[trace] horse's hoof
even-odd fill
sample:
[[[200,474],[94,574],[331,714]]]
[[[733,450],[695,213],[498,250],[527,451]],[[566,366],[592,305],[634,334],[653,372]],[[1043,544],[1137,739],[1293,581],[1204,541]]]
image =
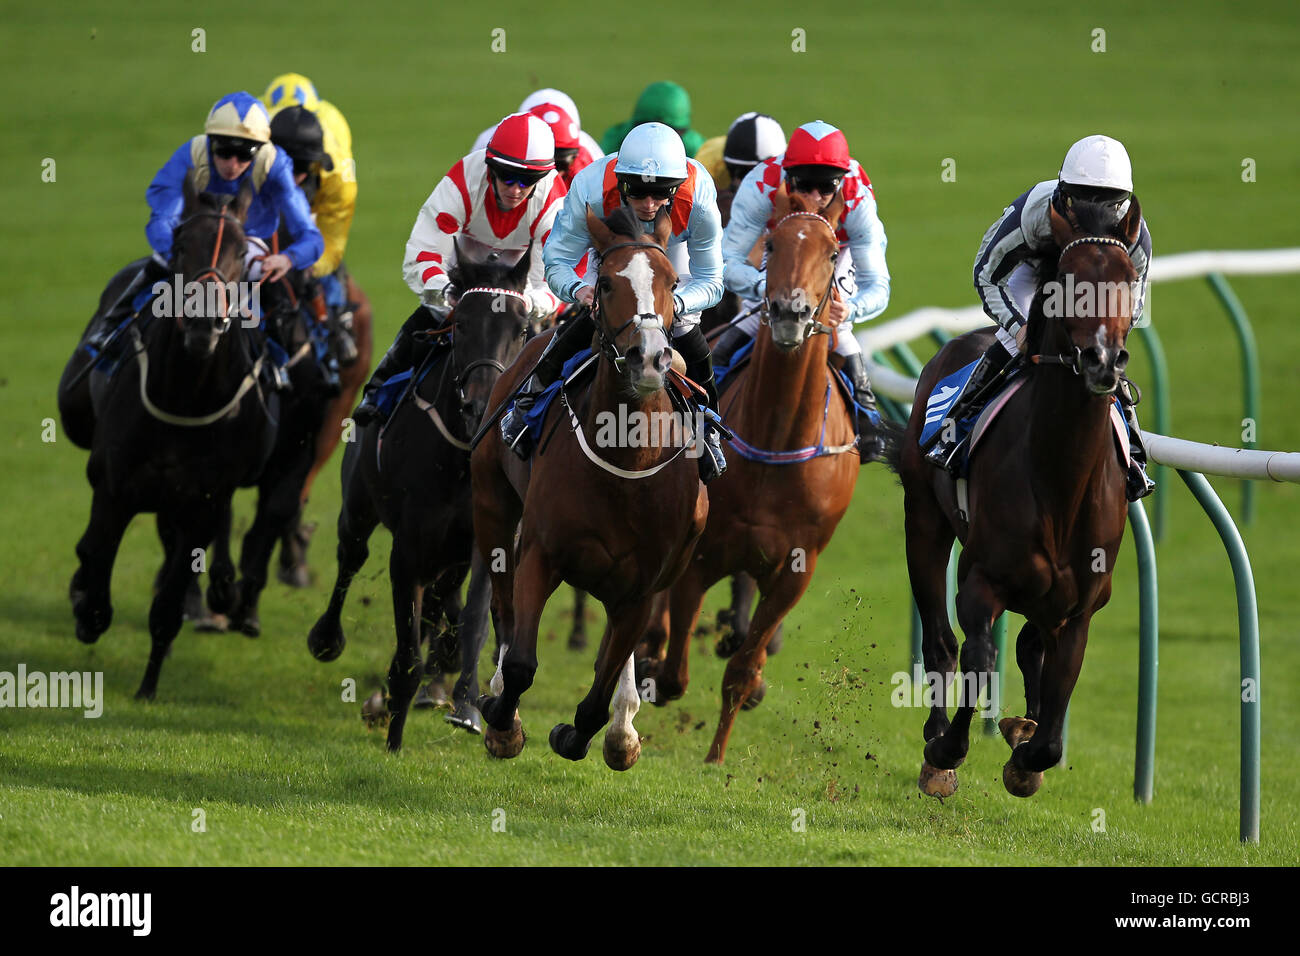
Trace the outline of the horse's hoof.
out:
[[[482,718],[477,709],[467,703],[444,716],[446,721],[474,735],[481,735],[483,731]]]
[[[235,618],[235,628],[249,638],[256,638],[260,636],[260,618],[256,611],[252,611],[241,615]]]
[[[516,713],[509,731],[497,731],[489,725],[486,729],[484,735],[485,748],[494,757],[500,759],[508,759],[516,757],[522,750],[526,741],[526,735],[523,730],[521,721]]]
[[[445,687],[440,680],[430,680],[418,690],[412,702],[412,707],[418,709],[431,709],[448,707],[450,703]]]
[[[94,643],[110,626],[113,614],[111,606],[94,609],[87,609],[84,600],[74,608],[74,614],[76,621],[76,636],[79,641],[88,644]]]
[[[946,733],[936,737],[927,743],[923,752],[924,762],[937,768],[943,764],[950,764],[952,769],[959,767],[964,761],[966,757],[966,750],[964,746],[955,756],[949,746],[961,746],[957,743],[952,743]]]
[[[368,728],[372,729],[378,727],[386,726],[391,719],[391,714],[384,699],[382,691],[376,690],[363,704],[361,716]]]
[[[611,769],[617,771],[627,771],[638,761],[641,751],[640,739],[634,734],[634,741],[631,747],[623,748],[616,745],[610,735],[605,737],[603,748],[603,754],[606,765]]]
[[[1032,738],[1036,730],[1037,725],[1035,721],[1020,717],[1007,717],[999,721],[999,730],[1013,751],[1019,744]]]
[[[288,567],[282,566],[277,569],[277,579],[291,588],[302,589],[310,587],[312,583],[310,571],[305,564],[295,564]]]
[[[589,747],[590,741],[581,741],[575,727],[570,724],[557,724],[552,730],[549,736],[550,745],[553,751],[566,759],[576,761],[584,759]]]
[[[228,617],[223,614],[211,614],[205,612],[200,618],[193,619],[194,629],[199,632],[210,633],[224,633],[229,630],[230,622]]]
[[[235,587],[233,583],[227,584],[216,582],[211,582],[206,592],[206,600],[208,608],[215,614],[228,614],[231,610],[235,603]]]
[[[741,642],[735,639],[735,632],[730,632],[718,640],[714,648],[716,656],[722,659],[728,659],[738,650]]]
[[[1007,792],[1014,796],[1021,797],[1029,797],[1035,794],[1041,786],[1043,779],[1043,773],[1022,770],[1014,765],[1013,759],[1008,759],[1003,769],[1003,782]]]
[[[69,600],[74,609],[84,598],[86,593],[81,583],[82,572],[79,567],[72,577],[69,584]]]
[[[586,649],[588,645],[587,637],[584,632],[574,630],[570,635],[567,642],[567,649],[573,651],[578,651]]]
[[[344,633],[338,622],[330,622],[326,616],[321,616],[309,633],[307,641],[309,650],[314,658],[322,662],[332,662],[340,656],[346,643]]]
[[[759,684],[755,689],[746,699],[742,705],[742,710],[752,710],[758,706],[765,696],[767,689],[766,681],[760,678]]]
[[[773,635],[769,640],[766,651],[769,658],[779,652],[783,646],[783,625],[779,625]]]
[[[156,687],[147,687],[142,685],[137,691],[134,697],[135,700],[144,701],[154,701],[156,694]]]
[[[918,781],[918,787],[925,794],[942,800],[952,796],[959,787],[956,770],[941,770],[924,761]]]

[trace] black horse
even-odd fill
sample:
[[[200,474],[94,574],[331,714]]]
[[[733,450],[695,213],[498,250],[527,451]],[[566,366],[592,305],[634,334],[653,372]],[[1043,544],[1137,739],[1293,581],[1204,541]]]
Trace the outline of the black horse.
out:
[[[478,695],[477,660],[487,633],[489,582],[484,568],[475,568],[464,613],[460,613],[459,594],[474,552],[469,472],[469,440],[479,426],[495,382],[520,351],[527,333],[528,307],[522,295],[531,255],[531,245],[516,265],[507,267],[494,260],[476,264],[461,257],[450,281],[463,292],[446,326],[430,335],[441,343],[416,370],[417,384],[405,393],[386,424],[363,427],[345,450],[342,467],[343,500],[338,523],[338,575],[329,606],[309,633],[308,648],[319,661],[335,661],[346,643],[339,617],[351,582],[368,557],[368,538],[380,521],[393,532],[389,569],[398,642],[387,682],[391,720],[387,741],[389,751],[400,750],[405,719],[422,674],[419,646],[421,618],[437,621],[445,614],[461,646],[461,675],[454,691],[455,711],[448,719],[477,733],[482,724],[473,704]]]
[[[247,186],[235,197],[196,194],[187,182],[181,223],[176,229],[170,270],[204,293],[168,309],[148,309],[154,317],[132,327],[122,367],[108,379],[97,373],[77,379],[78,372],[90,359],[79,346],[60,383],[60,406],[67,434],[87,438],[91,451],[86,473],[94,491],[90,522],[76,549],[80,564],[69,586],[78,639],[90,644],[111,624],[110,576],[122,535],[134,514],[155,511],[165,542],[166,564],[148,617],[153,649],[136,698],[154,698],[161,665],[182,622],[182,603],[199,555],[220,531],[235,488],[252,482],[263,469],[274,443],[279,399],[265,389],[261,374],[266,362],[262,337],[249,320],[235,314],[234,281],[241,277],[247,243],[242,227],[253,193]],[[214,568],[207,599],[214,610],[228,609],[233,598],[233,568]],[[126,284],[118,274],[105,297]]]

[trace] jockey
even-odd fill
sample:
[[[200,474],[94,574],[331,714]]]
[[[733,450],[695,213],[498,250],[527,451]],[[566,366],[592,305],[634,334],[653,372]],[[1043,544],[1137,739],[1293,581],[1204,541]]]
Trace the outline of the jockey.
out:
[[[1020,345],[1036,290],[1035,276],[1044,256],[1059,254],[1051,233],[1049,209],[1054,207],[1063,216],[1074,200],[1112,206],[1116,224],[1127,214],[1133,192],[1131,162],[1122,143],[1102,135],[1093,135],[1074,143],[1067,153],[1057,179],[1041,182],[1013,201],[983,235],[972,274],[985,311],[998,325],[995,340],[952,405],[948,417],[959,421],[976,413],[1020,355]],[[1121,377],[1120,397],[1130,431],[1132,467],[1127,480],[1128,500],[1137,500],[1155,489],[1145,472],[1146,455],[1126,379]],[[1151,249],[1151,236],[1143,219],[1135,245],[1129,251],[1141,288],[1131,314],[1135,324],[1142,314]],[[957,445],[941,428],[939,438],[925,457],[955,473],[961,463]]]
[[[698,327],[700,311],[717,304],[723,292],[719,244],[721,229],[712,180],[699,163],[687,159],[680,136],[662,123],[645,123],[633,129],[622,142],[620,151],[578,173],[557,221],[553,237],[544,247],[547,282],[562,300],[590,307],[594,300],[594,266],[583,277],[574,270],[591,246],[586,220],[588,212],[603,218],[624,204],[631,208],[649,235],[661,208],[671,212],[670,252],[684,247],[689,257],[689,275],[678,267],[680,283],[674,294],[673,344],[687,362],[687,375],[707,390],[709,406],[716,413],[717,403],[708,344]],[[565,361],[590,344],[596,327],[589,311],[551,338],[530,379],[523,385],[511,411],[501,420],[503,438],[521,458],[532,449],[523,418],[539,394],[558,377]],[[703,431],[709,455],[700,457],[702,476],[707,482],[727,468],[716,430],[707,424]]]
[[[681,138],[687,156],[695,156],[705,141],[699,132],[691,128],[691,102],[688,92],[678,84],[668,81],[660,81],[648,85],[638,98],[631,119],[609,127],[602,136],[601,147],[607,154],[615,152],[633,127],[650,122],[659,122],[672,128]]]
[[[270,281],[276,281],[291,269],[307,269],[320,257],[325,243],[313,220],[306,200],[294,182],[292,160],[270,142],[270,121],[261,103],[248,92],[235,92],[223,97],[213,106],[205,125],[205,133],[178,148],[149,185],[146,197],[153,213],[145,230],[157,262],[165,263],[170,257],[173,231],[181,220],[184,181],[188,178],[197,191],[236,195],[245,182],[251,182],[255,192],[243,229],[247,237],[270,241],[282,215],[291,237],[291,244],[278,254],[266,256],[262,261],[263,275]]]
[[[718,364],[726,364],[735,351],[758,332],[758,308],[766,294],[766,276],[748,257],[772,222],[773,198],[780,189],[800,194],[818,211],[826,208],[840,193],[846,208],[836,232],[842,250],[846,245],[852,256],[838,256],[835,282],[844,298],[834,297],[827,307],[830,321],[838,326],[835,352],[844,358],[844,370],[854,384],[854,401],[863,411],[858,414],[859,451],[862,464],[881,458],[884,444],[876,426],[879,418],[860,345],[853,334],[853,324],[874,318],[887,307],[891,283],[885,257],[887,239],[878,215],[872,185],[856,160],[850,157],[847,141],[842,131],[819,120],[797,128],[783,154],[757,163],[738,188],[723,241],[726,287],[752,304],[747,315],[718,337],[715,347]]]
[[[403,270],[408,285],[420,298],[420,304],[404,325],[365,389],[365,399],[354,414],[354,421],[364,425],[381,417],[375,402],[376,390],[395,373],[413,366],[413,334],[442,323],[456,302],[458,291],[450,283],[449,272],[456,263],[456,241],[464,248],[467,240],[491,252],[518,257],[532,245],[530,268],[525,292],[531,319],[540,320],[556,311],[561,303],[546,285],[541,251],[567,190],[554,165],[554,139],[545,121],[530,113],[518,113],[505,117],[496,128],[485,150],[475,150],[459,160],[439,183],[420,210],[407,243]]]
[[[347,274],[343,259],[355,209],[357,186],[350,128],[341,113],[329,102],[320,100],[310,79],[290,72],[273,79],[262,97],[271,117],[271,140],[293,159],[295,179],[309,200],[311,211],[324,239],[325,251],[309,272],[319,285],[311,297],[318,320],[328,313],[339,318],[330,328],[341,367],[356,361],[357,351],[350,329],[351,312],[346,300]]]
[[[555,159],[556,167],[567,188],[571,186],[574,176],[582,169],[590,165],[596,158],[581,142],[578,135],[580,131],[577,124],[562,106],[548,103],[543,103],[530,108],[529,112],[538,116],[550,126],[555,142]]]
[[[548,105],[556,108],[571,120],[576,130],[577,143],[575,147],[560,147],[559,138],[568,138],[559,134],[552,122],[553,135],[557,135],[556,152],[556,164],[568,187],[577,171],[605,155],[594,139],[580,126],[580,115],[574,101],[562,91],[551,88],[544,88],[529,94],[520,105],[518,112],[522,113],[534,111],[536,107]],[[473,149],[485,148],[494,130],[494,126],[483,131],[475,141]],[[568,150],[576,147],[576,153],[569,155]]]

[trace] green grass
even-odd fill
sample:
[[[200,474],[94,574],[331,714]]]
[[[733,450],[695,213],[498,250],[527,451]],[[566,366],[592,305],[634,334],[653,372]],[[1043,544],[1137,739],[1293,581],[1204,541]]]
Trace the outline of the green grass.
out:
[[[560,591],[544,624],[537,681],[522,705],[531,740],[517,761],[492,762],[479,743],[424,712],[411,717],[403,756],[392,759],[339,692],[349,676],[363,698],[385,674],[393,643],[381,532],[343,618],[350,642],[339,663],[318,665],[303,646],[332,579],[338,472],[322,477],[308,515],[321,524],[311,552],[321,581],[309,591],[267,590],[261,640],[181,633],[151,706],[131,700],[146,660],[149,585],[158,557],[151,519],[134,522],[117,561],[114,627],[90,649],[75,642],[65,591],[90,503],[82,451],[40,439],[61,368],[108,275],[144,250],[144,188],[156,169],[229,88],[260,90],[276,72],[304,71],[351,120],[362,188],[347,261],[374,301],[381,348],[411,309],[398,261],[419,203],[480,130],[540,85],[570,92],[594,136],[624,116],[645,82],[670,76],[693,92],[696,127],[711,136],[747,108],[773,112],[788,129],[818,116],[842,126],[877,187],[894,287],[889,316],[926,304],[970,304],[969,268],[981,233],[1008,200],[1055,170],[1068,144],[1101,130],[1127,142],[1157,252],[1294,245],[1293,199],[1300,174],[1300,125],[1291,96],[1300,37],[1287,4],[1185,4],[1176,19],[1153,7],[1103,2],[1080,14],[1029,4],[929,4],[922,13],[754,1],[738,12],[668,0],[659,27],[617,11],[538,15],[534,5],[412,7],[376,15],[329,0],[283,21],[250,4],[228,4],[220,21],[165,5],[62,4],[10,8],[0,38],[0,69],[9,97],[0,186],[7,223],[0,237],[0,543],[0,670],[103,670],[108,698],[98,721],[55,710],[0,710],[0,863],[53,864],[500,863],[1295,864],[1297,787],[1300,650],[1292,572],[1300,557],[1300,488],[1261,485],[1256,522],[1244,530],[1259,590],[1263,674],[1263,828],[1259,847],[1237,843],[1237,618],[1227,560],[1208,521],[1172,476],[1169,537],[1159,546],[1162,657],[1155,803],[1143,808],[1131,799],[1137,664],[1135,561],[1125,544],[1112,603],[1097,619],[1072,709],[1069,759],[1029,802],[1007,796],[999,780],[1007,749],[999,738],[976,738],[956,796],[942,805],[916,792],[923,713],[890,706],[891,674],[907,668],[908,606],[899,487],[871,468],[766,672],[770,690],[760,709],[740,716],[724,768],[701,764],[717,717],[721,663],[701,649],[685,700],[638,715],[644,756],[629,774],[607,771],[597,753],[574,765],[550,753],[545,737],[586,692],[592,656],[564,650]],[[1239,370],[1228,324],[1203,282],[1181,282],[1156,289],[1153,312],[1171,362],[1174,433],[1201,441],[1240,445]],[[1296,276],[1233,280],[1258,332],[1264,369],[1261,447],[1298,449]],[[1240,499],[1235,481],[1214,481],[1233,509]],[[494,27],[507,29],[507,53],[489,51]],[[1089,52],[1095,27],[1107,29],[1107,53]],[[206,28],[207,53],[190,52],[193,28]],[[805,29],[808,53],[790,52],[792,29]],[[1258,182],[1241,182],[1242,158],[1256,159]],[[40,181],[43,158],[57,160],[57,182]],[[957,161],[956,183],[939,179],[946,157]],[[252,501],[240,494],[237,520],[246,526]],[[194,809],[206,812],[206,833],[191,831]],[[1018,704],[1021,684],[1013,673],[1005,699]],[[1106,832],[1091,829],[1095,808],[1106,811]],[[797,809],[806,811],[806,833],[791,830]],[[1132,371],[1147,375],[1140,345]]]

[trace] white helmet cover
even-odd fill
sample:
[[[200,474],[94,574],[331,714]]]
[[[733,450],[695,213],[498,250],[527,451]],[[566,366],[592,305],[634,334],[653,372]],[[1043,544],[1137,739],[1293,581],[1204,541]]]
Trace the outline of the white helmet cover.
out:
[[[660,179],[684,181],[688,174],[685,150],[681,137],[669,126],[658,122],[649,122],[637,126],[628,132],[621,145],[615,168],[615,174],[630,176],[637,175],[650,182]]]
[[[1133,189],[1131,162],[1124,146],[1118,140],[1099,134],[1085,137],[1070,147],[1061,166],[1059,181],[1067,184],[1121,190],[1131,193]]]

